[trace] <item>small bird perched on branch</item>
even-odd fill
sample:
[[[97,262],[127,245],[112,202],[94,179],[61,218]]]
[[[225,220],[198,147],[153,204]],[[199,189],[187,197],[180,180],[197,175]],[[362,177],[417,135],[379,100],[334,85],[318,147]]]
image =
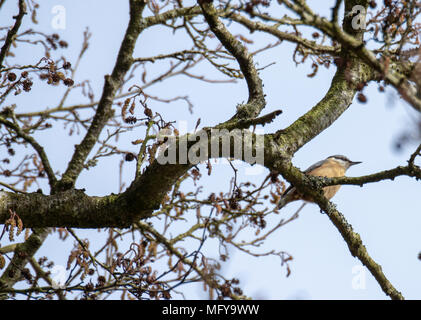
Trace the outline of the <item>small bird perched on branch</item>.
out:
[[[333,155],[312,165],[308,169],[303,172],[306,174],[316,176],[333,178],[334,177],[340,177],[344,176],[347,169],[352,166],[362,162],[355,162],[350,160],[346,157],[342,155]],[[308,202],[313,202],[311,198],[299,194],[295,187],[291,185],[285,191],[282,195],[280,200],[278,204],[278,209],[282,208],[289,203],[298,200],[304,200]],[[327,199],[331,199],[337,192],[340,188],[340,185],[335,185],[333,186],[328,186],[323,188],[324,195]]]

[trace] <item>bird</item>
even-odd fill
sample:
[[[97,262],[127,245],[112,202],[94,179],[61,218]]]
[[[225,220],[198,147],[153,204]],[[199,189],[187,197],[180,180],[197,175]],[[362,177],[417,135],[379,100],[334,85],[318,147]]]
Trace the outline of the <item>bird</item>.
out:
[[[346,170],[352,166],[362,163],[361,161],[353,161],[349,160],[346,156],[342,155],[333,155],[312,165],[307,169],[303,173],[314,176],[327,177],[331,178],[336,177],[341,177],[345,175]],[[278,209],[280,209],[287,205],[288,203],[299,200],[303,200],[309,202],[313,202],[311,198],[301,195],[296,189],[293,185],[290,185],[283,193],[278,204]],[[327,199],[331,199],[337,192],[340,188],[340,185],[334,185],[332,186],[327,186],[323,188],[324,195]],[[306,204],[304,203],[300,209]]]

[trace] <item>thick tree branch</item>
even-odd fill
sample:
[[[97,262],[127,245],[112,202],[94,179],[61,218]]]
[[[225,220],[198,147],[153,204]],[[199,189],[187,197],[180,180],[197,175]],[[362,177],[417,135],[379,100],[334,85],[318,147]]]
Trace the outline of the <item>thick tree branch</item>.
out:
[[[360,63],[354,59],[350,58],[349,65],[338,66],[338,69],[326,94],[318,104],[288,127],[277,132],[273,136],[276,143],[283,147],[285,153],[284,157],[290,157],[303,146],[327,128],[343,114],[351,104],[357,91],[356,84],[367,81],[373,76],[369,68],[365,65]]]
[[[125,75],[132,65],[132,55],[137,38],[142,29],[141,20],[141,16],[146,3],[142,0],[130,0],[130,18],[128,27],[126,31],[112,75],[105,78],[104,90],[95,115],[91,125],[81,144],[77,145],[73,156],[61,181],[56,182],[55,178],[49,165],[48,160],[42,148],[37,144],[33,138],[22,132],[17,132],[20,136],[33,145],[38,152],[42,160],[50,181],[52,197],[56,197],[57,192],[72,188],[83,167],[85,161],[88,155],[95,144],[103,128],[106,124],[113,114],[111,107],[116,92],[123,82]],[[25,246],[21,249],[25,252],[20,253],[20,246],[18,246],[13,257],[0,281],[0,285],[7,288],[12,288],[15,283],[19,280],[20,274],[20,270],[27,264],[29,260],[42,244],[49,231],[48,227],[39,230],[39,236],[35,231],[31,237],[24,244],[28,243],[28,247]],[[37,208],[32,207],[29,212],[33,211],[38,212]],[[0,206],[5,205],[6,201],[0,201]],[[47,222],[46,227],[52,224]],[[35,242],[29,240],[33,238]],[[3,198],[0,193],[0,198]]]
[[[97,110],[90,127],[84,138],[80,144],[76,146],[73,156],[59,184],[59,189],[64,190],[73,187],[77,178],[82,170],[85,160],[97,141],[102,130],[108,121],[113,116],[112,105],[114,96],[123,83],[124,77],[132,65],[133,61],[132,56],[137,39],[144,27],[141,21],[143,10],[146,4],[145,0],[130,0],[130,20],[123,40],[119,52],[112,74],[105,76],[105,82],[102,96],[98,104]]]
[[[333,78],[328,91],[321,101],[308,112],[297,120],[287,128],[279,131],[273,136],[275,143],[282,146],[282,157],[289,158],[305,144],[331,125],[335,121],[345,112],[352,102],[357,90],[357,85],[372,80],[375,76],[373,70],[363,63],[346,47],[342,47],[340,54],[342,62],[337,65],[338,69]],[[312,15],[312,19],[308,18],[310,10],[304,1],[299,1],[300,5],[290,3],[289,1],[282,1],[302,16],[308,24],[319,23],[320,17]],[[347,29],[353,29],[350,27],[351,21],[345,19],[343,28]],[[362,37],[360,30],[354,30],[354,36],[358,38]],[[362,0],[358,3],[368,5]]]
[[[397,72],[395,68],[390,68],[382,61],[376,58],[376,55],[370,50],[366,48],[363,38],[364,30],[361,28],[357,30],[351,26],[351,21],[353,17],[349,15],[355,5],[361,5],[367,8],[368,4],[368,0],[351,0],[345,1],[345,16],[343,29],[340,28],[335,21],[331,22],[324,18],[322,18],[309,9],[305,10],[301,5],[294,4],[287,0],[279,0],[299,15],[304,22],[322,31],[340,43],[343,47],[347,48],[355,54],[361,61],[369,66],[396,89],[407,102],[415,109],[421,112],[421,100],[417,95],[417,90],[408,81],[405,75]]]
[[[413,165],[414,166],[407,165],[409,166],[400,166],[393,169],[387,170],[364,176],[358,177],[349,177],[327,178],[314,178],[318,180],[320,179],[320,183],[316,182],[317,187],[321,187],[333,185],[354,185],[363,186],[364,184],[377,182],[387,180],[394,180],[396,177],[403,176],[415,177],[417,180],[421,179],[421,171],[420,167]]]
[[[173,187],[177,180],[191,168],[193,164],[161,164],[156,160],[140,175],[140,170],[129,188],[121,194],[102,197],[93,197],[73,188],[87,158],[103,129],[113,114],[111,107],[117,91],[123,83],[124,78],[134,61],[132,55],[137,38],[144,28],[182,16],[187,17],[203,13],[212,31],[226,48],[236,59],[248,85],[249,95],[247,104],[240,106],[236,115],[230,120],[215,127],[222,129],[247,128],[253,125],[264,124],[272,121],[279,111],[257,118],[265,104],[262,82],[254,65],[252,56],[241,43],[227,30],[217,16],[227,16],[217,11],[208,0],[200,2],[201,7],[180,8],[142,19],[142,13],[145,3],[138,0],[130,0],[130,21],[112,74],[106,77],[103,91],[94,119],[82,142],[78,145],[59,186],[52,191],[52,195],[43,195],[38,193],[18,194],[0,191],[0,223],[8,219],[10,210],[16,211],[26,227],[74,227],[79,228],[128,227],[140,220],[150,217],[153,211],[159,208],[167,192]],[[317,105],[286,129],[264,136],[265,165],[268,169],[279,172],[300,191],[310,195],[331,220],[346,242],[352,255],[357,257],[372,273],[386,294],[395,299],[403,298],[387,279],[378,264],[370,257],[359,236],[348,223],[345,218],[322,194],[321,186],[335,184],[361,184],[393,178],[402,175],[420,178],[420,168],[414,164],[415,155],[407,167],[400,167],[363,177],[351,178],[320,179],[308,177],[292,166],[289,160],[296,151],[332,124],[351,104],[359,83],[374,79],[373,63],[365,60],[360,47],[355,46],[357,42],[361,44],[363,32],[351,30],[349,18],[344,20],[343,31],[336,25],[337,15],[334,10],[332,23],[315,15],[303,0],[282,1],[301,16],[303,21],[320,29],[329,35],[343,37],[341,55],[344,63],[340,64],[326,95]],[[26,242],[15,246],[15,254],[0,280],[0,286],[6,291],[22,278],[21,272],[46,237],[49,229],[36,229]],[[285,37],[285,35],[261,25],[254,25],[237,15],[237,20],[251,30],[259,28],[263,31]],[[144,230],[152,233],[157,240],[169,249],[171,243],[141,222]],[[346,1],[345,7],[348,12],[351,5],[360,4],[367,6],[367,0]],[[183,260],[184,256],[179,253],[178,258],[187,264],[194,265],[194,261]],[[21,130],[12,128],[28,142]],[[200,131],[209,134],[212,128],[206,128]],[[312,43],[303,42],[308,48]],[[4,120],[3,124],[14,124]],[[202,277],[207,276],[196,270]]]
[[[322,192],[322,189],[315,189],[310,179],[296,168],[289,162],[283,162],[279,161],[276,167],[283,175],[290,182],[301,192],[311,197],[319,206],[322,211],[326,213],[329,218],[338,230],[347,244],[350,251],[353,256],[358,258],[364,266],[366,266],[378,282],[384,292],[393,299],[403,300],[404,299],[401,293],[397,291],[384,274],[380,265],[378,264],[372,259],[364,245],[359,234],[353,231],[352,227],[341,213],[336,209],[335,205],[325,198]]]
[[[114,225],[117,227],[128,227],[133,221],[132,215],[137,215],[141,220],[143,207],[139,207],[134,212],[130,210],[130,201],[136,201],[125,194],[119,196],[113,195],[102,197],[92,197],[85,195],[81,190],[71,190],[52,195],[45,195],[38,193],[31,193],[23,194],[24,198],[19,195],[9,192],[0,191],[0,220],[3,224],[8,218],[5,208],[13,208],[22,220],[25,227],[55,227],[53,226],[84,228],[111,227]]]
[[[279,132],[279,136],[277,144],[270,140],[273,153],[276,153],[276,146],[280,146],[279,157],[271,158],[274,160],[270,165],[273,171],[279,172],[301,192],[311,197],[328,216],[346,242],[352,255],[358,258],[371,272],[385,293],[393,299],[403,299],[401,293],[394,288],[382,271],[381,267],[369,255],[358,234],[354,232],[351,226],[340,212],[324,196],[321,188],[314,188],[313,180],[292,166],[291,162],[285,159],[285,155],[292,155],[304,144],[331,124],[341,114],[346,110],[356,92],[355,85],[360,82],[365,82],[372,76],[372,72],[366,66],[362,64],[344,48],[342,54],[349,62],[339,67],[328,92],[321,102],[305,115],[300,118],[289,127]],[[311,13],[310,9],[306,6],[304,1],[297,1],[300,6],[287,2],[289,6],[300,11],[302,17]],[[344,28],[350,30],[349,21],[344,19]],[[349,5],[357,3],[349,0],[344,7],[349,10]],[[362,35],[359,31],[355,31],[355,36],[361,39]],[[356,1],[360,4],[367,6],[367,1]],[[289,140],[289,144],[284,141],[284,134]],[[339,96],[343,100],[336,100]],[[317,17],[312,21],[320,19]]]
[[[19,0],[18,7],[19,5],[19,11],[18,15],[14,17],[15,21],[15,25],[11,28],[7,34],[6,39],[0,51],[0,71],[3,67],[3,63],[6,56],[9,51],[11,45],[21,25],[24,16],[27,12],[26,11],[26,5],[25,0]]]
[[[211,30],[220,41],[225,48],[235,57],[246,80],[249,94],[248,103],[239,107],[236,114],[232,120],[252,118],[257,116],[265,106],[265,96],[263,90],[262,81],[259,76],[258,72],[254,65],[253,56],[248,52],[247,48],[228,31],[218,17],[218,12],[211,3],[204,1],[198,1],[203,11],[203,14]]]
[[[48,234],[49,230],[46,228],[42,228],[38,229],[33,229],[32,233],[26,241],[17,245],[14,253],[13,257],[5,270],[0,278],[0,286],[1,290],[6,289],[12,289],[16,282],[21,281],[23,276],[22,272],[25,266],[32,257],[37,251],[43,243]],[[7,299],[7,294],[0,294],[0,299]]]
[[[126,191],[118,195],[113,194],[102,197],[89,196],[80,190],[71,190],[52,195],[45,195],[38,193],[17,194],[12,192],[0,191],[0,222],[6,221],[9,217],[9,209],[17,213],[22,220],[25,227],[68,227],[83,228],[128,227],[135,222],[150,217],[153,211],[159,208],[166,194],[173,186],[179,177],[186,173],[194,165],[190,163],[184,164],[167,164],[163,165],[156,161],[137,177]],[[412,163],[405,167],[401,167],[362,177],[325,178],[307,177],[308,182],[314,190],[318,190],[327,185],[344,184],[362,185],[366,183],[392,179],[398,176],[406,176],[421,178],[421,169]],[[264,154],[265,166],[271,171],[278,171],[289,181],[294,184],[289,178],[290,172],[279,164],[283,162],[283,147],[275,143],[272,136],[268,134],[262,137],[265,143]],[[232,141],[230,153],[230,157],[238,157],[234,151],[234,142]],[[210,159],[212,154],[211,145],[211,136],[209,136],[209,147],[208,154]],[[237,158],[244,161],[244,153]],[[210,133],[212,129],[207,127],[206,132]],[[220,148],[218,157],[223,156]],[[253,135],[253,139],[257,140],[258,136]],[[196,142],[190,142],[189,147]],[[224,139],[222,134],[220,140]]]
[[[264,126],[267,124],[272,122],[276,117],[282,113],[282,110],[276,110],[267,114],[256,118],[239,120],[235,122],[230,122],[224,123],[216,127],[219,127],[224,128],[228,130],[237,129],[246,129],[252,126],[260,125]]]

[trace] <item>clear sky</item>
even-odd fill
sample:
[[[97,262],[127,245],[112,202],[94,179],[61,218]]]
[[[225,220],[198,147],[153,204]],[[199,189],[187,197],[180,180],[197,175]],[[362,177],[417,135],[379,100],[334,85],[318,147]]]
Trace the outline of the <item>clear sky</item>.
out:
[[[266,249],[285,250],[295,258],[291,263],[292,274],[288,277],[278,258],[255,258],[233,252],[230,261],[224,265],[225,275],[240,278],[245,293],[255,298],[274,299],[383,299],[387,298],[367,269],[359,269],[360,262],[351,256],[346,244],[328,218],[314,205],[307,205],[300,214],[300,218],[277,231],[265,244]],[[391,182],[369,184],[362,187],[344,186],[333,199],[335,203],[361,237],[373,259],[381,265],[385,274],[394,286],[408,299],[421,299],[421,261],[416,257],[421,250],[421,212],[419,202],[421,184],[412,179],[403,177]],[[378,93],[377,84],[372,83],[364,91],[369,101],[365,104],[355,102],[335,123],[296,153],[292,163],[304,170],[313,163],[332,154],[341,154],[363,163],[350,169],[347,174],[351,176],[365,175],[405,164],[415,147],[411,145],[397,153],[393,145],[401,132],[412,128],[415,117],[414,113],[390,88],[384,93]],[[92,34],[89,48],[76,76],[76,82],[89,78],[96,98],[101,94],[104,74],[111,72],[128,20],[128,1],[95,0],[75,1],[43,0],[40,4],[37,18],[39,22],[38,29],[50,34],[57,33],[70,44],[64,56],[71,62],[75,62],[81,46],[83,32],[87,26]],[[311,73],[311,62],[296,66],[292,60],[293,45],[285,43],[261,54],[256,58],[259,67],[276,62],[261,72],[267,99],[266,113],[279,109],[284,111],[272,124],[264,127],[265,132],[273,132],[288,125],[311,108],[324,96],[335,71],[335,66],[320,70],[315,78],[307,78],[307,74]],[[153,110],[162,113],[168,120],[187,121],[189,130],[193,130],[197,119],[201,117],[201,126],[209,126],[225,120],[234,114],[236,105],[247,99],[247,87],[241,80],[235,84],[209,84],[179,76],[161,85],[150,88],[149,93],[169,98],[178,95],[188,95],[195,106],[192,115],[182,101],[169,104],[150,103]],[[118,191],[118,167],[121,157],[114,157],[81,174],[76,187],[85,188],[88,195],[104,195]],[[82,135],[67,136],[68,131],[60,124],[53,130],[40,133],[37,137],[51,159],[53,167],[63,172],[73,152],[73,145],[81,139]],[[186,38],[155,26],[141,35],[136,46],[135,57],[145,57],[160,53],[167,53],[186,48]],[[34,87],[30,94],[22,94],[14,99],[18,106],[17,112],[38,110],[56,105],[64,90],[63,85],[57,89],[34,80]],[[204,177],[205,190],[228,191],[232,171],[227,165],[216,166],[212,177]],[[59,263],[65,264],[67,257],[61,243],[50,237],[37,255],[56,255]],[[64,30],[53,29],[51,23],[54,18],[52,7],[62,4],[66,11],[66,26]],[[16,1],[7,1],[0,13],[0,26],[9,25],[11,16],[16,13]],[[42,51],[16,49],[19,63],[32,63],[41,57]],[[313,9],[329,16],[333,1],[314,1],[308,1]],[[240,171],[242,180],[260,181],[269,173],[263,168],[258,175],[247,175],[243,165]],[[256,32],[252,37],[256,48],[261,44],[277,40]],[[205,298],[199,287],[190,286],[185,294],[187,298]],[[222,79],[222,75],[205,66],[196,69],[196,73]],[[130,163],[124,167],[125,182],[129,184],[134,175],[134,164]],[[88,102],[76,89],[66,104]],[[297,202],[282,209],[282,215],[288,216],[301,205]],[[121,141],[122,148],[131,148],[130,140],[138,134],[133,131],[128,139]],[[355,288],[356,276],[362,276],[365,281]],[[81,231],[81,235],[95,235],[98,231]],[[204,247],[211,252],[215,250],[211,242]],[[242,28],[232,25],[232,30],[245,32]],[[276,216],[269,223],[276,223],[281,216]],[[73,243],[66,243],[68,250]],[[22,31],[29,25],[24,23]]]

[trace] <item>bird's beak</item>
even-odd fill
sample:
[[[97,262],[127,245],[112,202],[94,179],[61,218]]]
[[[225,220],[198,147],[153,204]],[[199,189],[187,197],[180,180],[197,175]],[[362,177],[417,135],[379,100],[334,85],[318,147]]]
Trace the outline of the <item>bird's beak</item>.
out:
[[[357,161],[355,162],[351,162],[350,166],[356,165],[361,163],[363,162]]]

